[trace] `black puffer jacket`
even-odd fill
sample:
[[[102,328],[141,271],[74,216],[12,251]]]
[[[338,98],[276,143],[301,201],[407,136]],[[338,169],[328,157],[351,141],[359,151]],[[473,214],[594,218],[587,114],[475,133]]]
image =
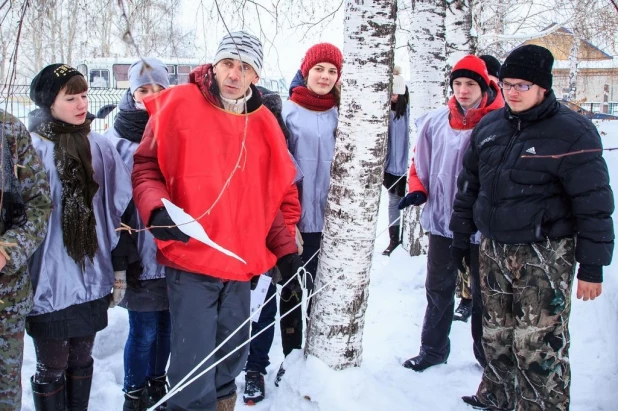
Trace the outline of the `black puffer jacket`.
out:
[[[472,132],[471,143],[463,159],[463,169],[458,178],[458,191],[449,228],[454,232],[468,235],[479,230],[485,237],[507,244],[539,242],[545,238],[556,239],[577,235],[576,259],[583,264],[609,265],[612,257],[614,238],[612,218],[614,203],[607,167],[601,151],[583,153],[555,158],[540,157],[602,148],[600,137],[595,127],[589,120],[558,103],[552,91],[541,104],[516,116],[506,107],[486,115]]]

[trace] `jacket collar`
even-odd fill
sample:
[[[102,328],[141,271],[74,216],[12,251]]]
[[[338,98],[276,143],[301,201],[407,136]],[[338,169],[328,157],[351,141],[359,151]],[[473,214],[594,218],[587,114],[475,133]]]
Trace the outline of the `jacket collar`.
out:
[[[515,124],[519,129],[530,124],[538,122],[554,115],[559,109],[560,104],[557,100],[553,91],[554,90],[550,90],[543,101],[539,104],[524,112],[517,113],[513,113],[508,106],[505,106],[504,115],[507,120]]]

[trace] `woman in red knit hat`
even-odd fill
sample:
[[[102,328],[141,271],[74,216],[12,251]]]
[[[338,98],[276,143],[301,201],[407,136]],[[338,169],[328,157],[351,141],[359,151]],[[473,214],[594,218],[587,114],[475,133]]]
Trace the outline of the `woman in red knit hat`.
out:
[[[335,46],[328,43],[319,43],[308,49],[300,68],[300,72],[303,80],[301,84],[292,83],[290,99],[283,104],[282,117],[290,133],[288,145],[303,174],[303,180],[298,183],[302,211],[301,218],[297,226],[303,241],[303,252],[301,256],[310,275],[307,279],[307,287],[311,292],[317,267],[317,257],[311,258],[319,249],[324,221],[324,212],[330,179],[330,168],[334,156],[335,136],[338,118],[339,93],[336,85],[340,78],[343,61],[342,52]],[[302,317],[300,309],[296,310],[281,320],[281,329],[283,349],[285,356],[294,349],[300,349],[302,342]],[[301,296],[283,289],[280,310],[283,314],[299,303]]]

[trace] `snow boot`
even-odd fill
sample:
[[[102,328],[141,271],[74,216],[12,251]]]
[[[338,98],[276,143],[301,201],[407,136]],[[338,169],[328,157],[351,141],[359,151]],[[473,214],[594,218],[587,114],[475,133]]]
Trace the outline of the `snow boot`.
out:
[[[486,410],[484,411],[490,410],[490,408],[481,402],[476,395],[471,395],[473,396],[463,396],[462,398],[463,402],[469,405],[474,409],[479,410]]]
[[[142,400],[146,390],[142,388],[134,390],[128,392],[124,394],[125,399],[123,407],[123,411],[143,411],[147,410],[147,408]]]
[[[153,406],[162,398],[166,395],[168,388],[168,384],[166,380],[166,374],[158,377],[153,378],[149,378],[145,392],[144,401],[146,408],[149,408]],[[166,411],[166,402],[156,408],[157,411]]]
[[[65,411],[65,383],[64,378],[50,383],[38,383],[34,382],[34,377],[31,377],[31,382],[35,411]]]
[[[472,299],[461,298],[459,305],[456,309],[454,313],[453,320],[458,321],[467,322],[472,313]]]
[[[87,411],[88,407],[93,373],[93,361],[87,366],[73,369],[69,368],[66,372],[66,407],[67,411]]]
[[[265,396],[265,389],[264,376],[260,372],[256,371],[247,371],[245,377],[245,388],[243,396],[243,400],[245,404],[250,405],[254,405],[259,402],[263,400]]]
[[[397,246],[401,244],[400,235],[400,225],[394,225],[389,227],[389,232],[390,242],[388,246],[383,252],[382,254],[388,256],[397,248]]]
[[[417,372],[421,372],[435,365],[438,365],[442,363],[429,363],[422,354],[417,356],[409,359],[404,362],[403,366],[406,368],[411,369]],[[447,361],[442,362],[446,364]]]
[[[282,379],[285,374],[285,370],[283,367],[283,362],[280,366],[279,370],[277,372],[274,383],[275,386],[278,387]]]
[[[234,411],[236,401],[237,397],[237,395],[234,391],[234,393],[228,396],[223,398],[217,399],[217,406],[216,411]]]

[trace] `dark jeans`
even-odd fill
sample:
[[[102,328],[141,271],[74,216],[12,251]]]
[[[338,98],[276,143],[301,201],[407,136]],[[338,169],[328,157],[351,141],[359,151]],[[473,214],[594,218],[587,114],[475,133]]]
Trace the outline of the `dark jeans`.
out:
[[[92,351],[95,339],[95,335],[83,337],[76,337],[65,340],[42,339],[38,338],[33,339],[37,359],[36,372],[34,378],[34,382],[42,384],[55,382],[64,377],[64,373],[68,368],[73,369],[85,368],[91,365],[93,361],[92,356]]]
[[[449,338],[454,312],[454,301],[457,277],[457,270],[452,261],[450,248],[452,243],[452,239],[432,234],[429,238],[429,244],[427,262],[427,274],[425,286],[426,290],[427,304],[422,331],[420,352],[429,363],[437,364],[446,361],[450,353],[450,342]],[[477,245],[473,245],[471,251],[471,284],[473,291],[473,309],[471,326],[474,343],[474,353],[481,366],[486,365],[482,346],[482,299],[474,296],[480,294],[479,273],[479,249]]]
[[[171,329],[170,314],[168,310],[161,311],[139,312],[129,310],[129,333],[124,352],[124,391],[128,392],[145,387],[147,378],[155,378],[164,375],[170,353],[170,333]]]
[[[166,274],[172,330],[171,337],[171,355],[168,376],[170,382],[173,387],[200,362],[214,351],[216,347],[241,325],[250,316],[250,282],[224,281],[211,276],[191,273],[167,267]],[[235,378],[239,375],[245,366],[248,352],[247,344],[167,401],[168,411],[185,410],[217,411],[217,399],[228,397],[236,392]],[[249,339],[249,324],[247,323],[203,365],[192,376],[209,367]]]
[[[249,351],[247,362],[245,369],[248,371],[258,371],[263,374],[266,374],[266,369],[270,363],[269,360],[269,353],[274,337],[274,326],[272,326],[251,341]],[[257,322],[251,322],[251,336],[256,334],[274,322],[276,317],[277,309],[276,299],[274,298],[264,305],[261,310],[260,316]],[[266,300],[276,293],[276,286],[271,282],[266,295]]]
[[[301,307],[299,306],[288,315],[280,320],[283,353],[286,357],[293,349],[300,349],[302,346],[302,338],[303,328]],[[306,263],[320,248],[322,233],[318,232],[316,233],[301,233],[304,242],[303,249],[301,256],[302,261]],[[282,316],[289,311],[301,301],[302,295],[297,298],[289,293],[287,289],[283,289],[281,294],[280,305],[280,315]],[[318,263],[319,253],[305,266],[306,271],[312,275],[306,277],[308,292],[312,292]],[[311,301],[309,301],[308,307],[310,307]]]

